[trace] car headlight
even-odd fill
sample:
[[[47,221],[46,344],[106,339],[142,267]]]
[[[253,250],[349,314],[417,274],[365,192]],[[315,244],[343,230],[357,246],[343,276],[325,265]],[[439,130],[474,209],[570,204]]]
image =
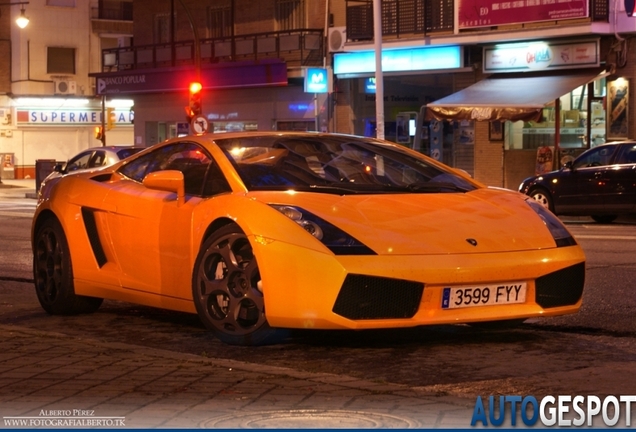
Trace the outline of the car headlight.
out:
[[[577,244],[575,240],[565,226],[555,215],[533,199],[526,199],[526,203],[534,210],[543,221],[555,240],[557,247],[571,246]]]
[[[294,206],[270,204],[270,206],[277,210],[295,222],[311,235],[320,241],[336,255],[376,255],[375,252],[356,239],[330,223],[307,211],[301,208]]]

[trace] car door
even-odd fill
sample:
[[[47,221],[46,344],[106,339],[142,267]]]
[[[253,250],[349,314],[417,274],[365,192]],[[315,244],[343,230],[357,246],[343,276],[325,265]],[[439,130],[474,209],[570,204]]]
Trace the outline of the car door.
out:
[[[605,212],[615,214],[627,213],[636,210],[636,142],[621,144],[616,152],[614,163],[605,171],[605,183],[606,192],[604,198]]]
[[[196,206],[203,199],[195,193],[202,190],[203,179],[191,181],[186,190],[186,199],[184,203],[178,203],[176,193],[148,188],[142,184],[143,178],[150,173],[161,170],[186,169],[186,158],[192,164],[194,159],[204,168],[211,160],[199,145],[191,143],[174,143],[157,149],[123,166],[118,172],[126,178],[114,185],[104,201],[104,206],[108,212],[108,226],[114,250],[121,269],[121,283],[124,288],[173,297],[187,298],[190,292],[191,268],[190,246],[192,239],[192,214]]]
[[[611,163],[616,146],[599,146],[584,153],[573,162],[571,170],[571,176],[576,185],[574,194],[570,198],[569,203],[568,212],[582,214],[594,214],[594,212],[603,212],[605,204],[605,196],[608,192],[607,181],[607,171]]]

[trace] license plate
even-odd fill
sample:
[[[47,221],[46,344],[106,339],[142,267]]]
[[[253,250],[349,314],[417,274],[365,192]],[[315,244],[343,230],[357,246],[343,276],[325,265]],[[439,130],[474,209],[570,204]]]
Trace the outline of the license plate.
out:
[[[447,287],[443,288],[442,305],[442,309],[449,309],[467,307],[486,306],[507,304],[524,303],[526,299],[526,294],[527,282],[515,282],[513,283],[502,283],[478,286]]]

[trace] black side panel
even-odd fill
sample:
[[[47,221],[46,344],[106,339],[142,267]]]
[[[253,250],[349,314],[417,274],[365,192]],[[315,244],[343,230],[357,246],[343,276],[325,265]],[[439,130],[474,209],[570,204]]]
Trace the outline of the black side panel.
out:
[[[94,210],[86,208],[82,208],[82,216],[84,224],[94,256],[100,268],[104,266],[107,261],[105,253],[100,241],[95,219]]]

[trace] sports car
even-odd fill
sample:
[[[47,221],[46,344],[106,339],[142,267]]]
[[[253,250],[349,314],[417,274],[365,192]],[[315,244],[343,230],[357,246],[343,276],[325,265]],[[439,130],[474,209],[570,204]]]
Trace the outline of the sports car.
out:
[[[442,164],[407,147],[381,140],[340,134],[292,132],[252,132],[180,137],[157,144],[109,167],[69,174],[43,189],[31,226],[35,288],[41,307],[50,314],[94,313],[106,299],[193,313],[220,339],[228,344],[253,345],[278,342],[291,329],[370,329],[409,327],[434,324],[518,323],[528,318],[553,316],[577,312],[581,306],[585,275],[585,254],[560,220],[533,199],[518,192],[484,186],[464,172]]]

